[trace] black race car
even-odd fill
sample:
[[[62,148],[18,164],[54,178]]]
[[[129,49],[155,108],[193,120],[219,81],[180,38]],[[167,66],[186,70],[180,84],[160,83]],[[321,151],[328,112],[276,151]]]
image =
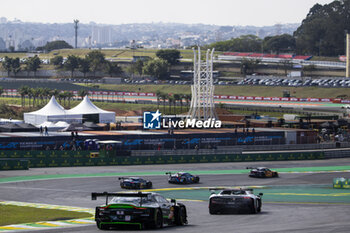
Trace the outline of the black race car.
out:
[[[269,168],[263,167],[247,167],[247,169],[251,169],[249,176],[251,177],[262,178],[266,178],[279,177],[278,172],[270,170]]]
[[[211,196],[209,198],[209,214],[222,214],[245,213],[257,213],[261,211],[262,203],[261,199],[262,193],[259,193],[259,195],[254,195],[252,189],[247,189],[241,188],[243,189],[210,189],[213,191]],[[221,190],[217,195],[214,190]]]
[[[105,192],[103,193],[92,193],[92,200],[96,200],[100,196],[106,196],[106,204],[96,207],[95,214],[95,220],[98,228],[103,230],[113,227],[117,228],[121,226],[131,225],[136,226],[140,229],[149,228],[162,228],[163,224],[170,225],[182,225],[187,224],[187,213],[185,205],[178,203],[173,198],[170,202],[162,196],[156,193],[150,192],[134,192],[112,193]],[[113,197],[109,202],[108,197]]]
[[[199,183],[200,178],[198,177],[200,176],[196,176],[189,174],[191,173],[179,172],[176,173],[166,172],[166,175],[169,175],[168,180],[169,183],[180,184],[188,184]]]
[[[140,189],[144,188],[148,189],[152,188],[152,182],[148,180],[143,179],[138,177],[119,177],[120,182],[120,186],[121,188],[130,189]]]

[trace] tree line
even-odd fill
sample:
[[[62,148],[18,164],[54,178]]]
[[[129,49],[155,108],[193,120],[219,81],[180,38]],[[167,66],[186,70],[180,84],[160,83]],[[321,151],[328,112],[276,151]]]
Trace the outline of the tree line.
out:
[[[29,88],[31,87],[24,85],[26,86],[21,86],[18,90],[19,95],[20,93],[21,99],[21,105],[22,107],[26,107],[26,99],[28,99],[28,103],[27,107],[37,107],[42,106],[48,102],[52,96],[55,96],[58,101],[61,105],[66,106],[71,107],[71,100],[73,100],[75,96],[72,92],[68,91],[60,91],[56,89],[44,88]],[[78,91],[78,95],[81,99],[89,93],[86,90],[82,89]],[[1,86],[0,89],[0,96],[3,92],[3,90]]]
[[[144,60],[138,59],[134,62],[124,71],[117,62],[113,62],[106,60],[105,56],[101,51],[95,50],[88,53],[84,58],[74,55],[70,55],[66,58],[60,56],[56,56],[51,59],[50,62],[57,70],[65,70],[71,72],[71,77],[74,77],[74,71],[80,71],[85,78],[88,72],[92,72],[94,77],[96,76],[96,72],[101,71],[111,76],[119,76],[126,72],[133,74],[144,75],[150,75],[159,79],[166,79],[169,75],[170,66],[178,62],[180,55],[180,51],[173,49],[168,49],[166,50],[158,50],[154,59],[149,58]],[[42,60],[36,55],[33,57],[27,58],[24,62],[24,68],[21,64],[20,58],[11,58],[6,56],[2,62],[2,67],[10,77],[11,71],[15,77],[22,70],[29,72],[34,72],[34,76],[39,68],[41,68]]]
[[[220,51],[248,52],[265,53],[272,53],[276,54],[283,53],[291,53],[303,55],[336,56],[345,54],[345,37],[346,33],[350,33],[350,0],[336,0],[328,4],[322,5],[316,3],[310,10],[306,17],[301,24],[293,34],[293,35],[286,34],[273,36],[268,36],[262,39],[254,35],[245,35],[225,41],[216,42],[206,46],[208,48],[214,48]]]
[[[21,65],[21,63],[20,58],[11,58],[7,56],[5,56],[2,62],[2,66],[5,71],[6,71],[8,76],[10,76],[11,71],[12,72],[16,78],[17,73],[21,71],[22,69],[27,72],[29,76],[29,72],[34,72],[34,77],[39,67],[40,69],[40,64],[42,63],[40,59],[36,54],[34,57],[30,57],[25,60],[24,63],[24,69]]]
[[[172,94],[164,93],[158,90],[156,93],[157,99],[157,109],[159,109],[161,102],[163,105],[163,112],[166,112],[166,104],[168,104],[168,114],[175,114],[176,112],[175,107],[179,105],[180,105],[180,113],[182,113],[183,105],[184,107],[184,102],[186,103],[185,105],[187,109],[188,110],[192,96],[191,94]]]

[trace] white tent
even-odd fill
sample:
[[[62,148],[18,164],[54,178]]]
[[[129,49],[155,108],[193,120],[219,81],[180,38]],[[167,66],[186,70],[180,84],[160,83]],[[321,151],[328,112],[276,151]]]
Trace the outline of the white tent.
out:
[[[56,127],[65,128],[69,126],[69,124],[67,122],[63,121],[58,121],[55,125]]]
[[[56,100],[54,96],[53,95],[48,103],[48,104],[39,110],[32,112],[28,113],[24,113],[24,119],[25,123],[30,123],[35,125],[39,125],[47,121],[53,122],[54,121],[65,120],[65,122],[67,118],[66,111]],[[71,116],[69,117],[71,120],[75,118],[73,117],[79,117],[77,116]]]
[[[99,123],[108,123],[115,122],[115,112],[107,111],[101,109],[97,107],[92,103],[88,97],[89,96],[85,96],[83,100],[80,104],[75,107],[71,109],[66,111],[67,115],[80,115],[84,121],[93,121]]]

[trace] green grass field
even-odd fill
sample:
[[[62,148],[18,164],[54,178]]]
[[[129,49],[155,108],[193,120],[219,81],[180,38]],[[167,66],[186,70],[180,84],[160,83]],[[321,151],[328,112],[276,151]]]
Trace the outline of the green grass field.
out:
[[[91,217],[93,216],[91,214],[78,212],[60,210],[44,209],[31,207],[27,207],[8,205],[0,205],[0,211],[1,215],[0,220],[0,226],[8,225],[13,224],[28,223],[42,221],[49,221],[62,220],[75,219]]]
[[[350,95],[349,88],[331,88],[309,87],[282,87],[276,86],[272,87],[266,86],[224,86],[216,85],[215,88],[215,94],[220,95],[252,96],[273,97],[282,97],[284,89],[290,91],[290,95],[294,97],[303,98],[307,98],[311,97],[316,98],[335,98],[340,95]],[[105,84],[99,84],[99,88],[102,89],[117,91],[134,92],[149,92],[156,93],[158,90],[164,93],[181,94],[191,94],[190,85],[139,85],[123,84],[119,85]],[[83,86],[85,84],[78,84]]]
[[[100,52],[104,53],[106,58],[125,59],[130,59],[134,56],[148,56],[152,58],[156,57],[157,49],[146,49],[143,48],[134,50],[130,49],[104,49]],[[85,57],[86,54],[93,50],[87,49],[62,49],[60,50],[54,50],[48,53],[42,53],[37,55],[43,59],[49,59],[59,55],[64,57],[68,57],[68,55],[75,55],[81,57]],[[0,57],[3,57],[7,56],[13,58],[20,57],[18,58],[23,58],[27,57],[27,53],[0,53]],[[185,59],[193,59],[193,54],[192,50],[179,50],[181,53],[181,57]],[[221,54],[223,52],[215,52],[215,55]]]

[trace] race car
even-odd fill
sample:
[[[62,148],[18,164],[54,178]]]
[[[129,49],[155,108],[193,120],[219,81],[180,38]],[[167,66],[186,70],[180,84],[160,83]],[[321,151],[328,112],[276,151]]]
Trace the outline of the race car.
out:
[[[176,173],[166,172],[166,175],[169,175],[168,180],[169,183],[180,184],[188,184],[199,183],[200,178],[198,177],[200,176],[196,176],[189,174],[191,173],[179,172]]]
[[[144,188],[148,189],[152,188],[152,182],[148,180],[143,179],[138,177],[119,177],[120,182],[120,186],[121,188],[130,189],[140,189]]]
[[[151,228],[161,228],[165,225],[182,225],[187,224],[187,211],[185,205],[177,203],[175,199],[169,201],[159,194],[151,192],[132,192],[112,193],[104,192],[102,193],[91,193],[92,199],[96,201],[97,197],[104,196],[106,197],[106,204],[96,207],[95,214],[95,220],[98,228],[102,230],[108,229],[112,227],[118,227],[130,225],[136,226],[140,229]],[[114,197],[109,201],[109,197]]]
[[[259,193],[259,195],[254,195],[252,189],[238,188],[240,189],[211,189],[212,193],[209,199],[209,213],[213,215],[214,214],[222,214],[245,213],[252,213],[254,214],[262,211],[261,210],[262,204],[261,197],[264,193]],[[221,190],[217,195],[215,192],[215,190]]]
[[[247,169],[251,169],[249,176],[251,177],[262,178],[266,178],[279,177],[278,172],[274,171],[272,171],[268,168],[264,167],[247,167]]]

